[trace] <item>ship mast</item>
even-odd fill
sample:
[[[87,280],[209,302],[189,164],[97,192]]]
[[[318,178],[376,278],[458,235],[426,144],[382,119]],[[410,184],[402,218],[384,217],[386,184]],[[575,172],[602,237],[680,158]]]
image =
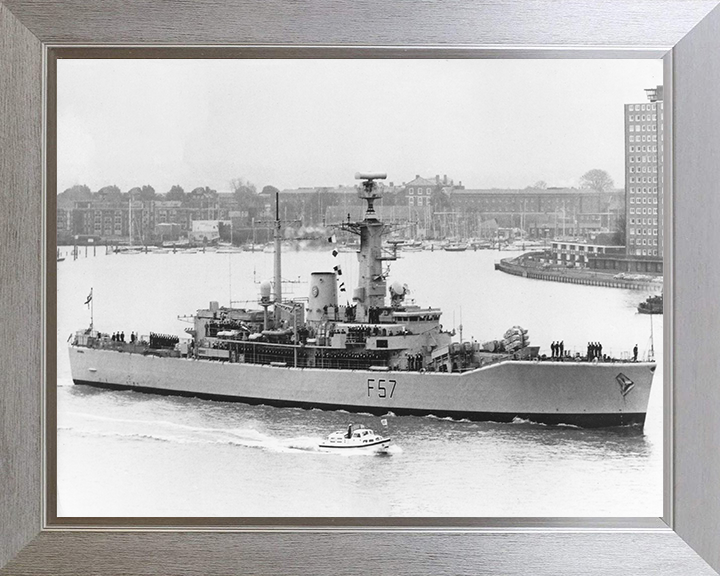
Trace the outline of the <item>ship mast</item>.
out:
[[[278,303],[282,302],[282,286],[281,263],[281,222],[279,216],[279,191],[276,191],[275,222],[274,220],[274,248],[275,252],[274,257],[274,280],[275,302]]]
[[[649,314],[650,320],[650,326],[651,330],[650,339],[650,355],[649,360],[654,360],[654,345],[653,324],[652,319],[653,313]]]
[[[272,223],[273,228],[274,250],[274,303],[278,304],[275,308],[275,319],[279,321],[280,315],[280,309],[279,304],[282,304],[282,280],[281,257],[282,224],[301,222],[298,220],[289,220],[281,221],[279,214],[279,190],[275,195],[275,217]],[[253,234],[255,221],[253,219]],[[269,224],[270,222],[264,220],[264,223]],[[253,239],[253,245],[255,240]]]
[[[386,174],[358,174],[354,177],[363,181],[358,192],[359,197],[367,202],[367,208],[364,219],[359,222],[352,222],[348,221],[341,224],[341,229],[360,235],[360,249],[358,253],[359,271],[358,285],[353,295],[353,300],[356,304],[355,320],[359,322],[372,322],[377,321],[371,312],[385,306],[385,295],[387,291],[386,279],[382,269],[383,260],[397,260],[396,252],[383,253],[382,246],[382,236],[389,231],[389,227],[378,220],[374,208],[374,203],[381,195],[375,180],[386,178]]]

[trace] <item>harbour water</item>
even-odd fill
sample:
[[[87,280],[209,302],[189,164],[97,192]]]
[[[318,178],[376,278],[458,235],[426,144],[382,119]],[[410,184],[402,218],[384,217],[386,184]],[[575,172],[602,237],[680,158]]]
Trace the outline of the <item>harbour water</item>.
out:
[[[481,342],[499,338],[513,324],[528,328],[531,343],[550,355],[550,342],[562,340],[567,350],[585,353],[588,341],[602,342],[604,354],[627,358],[636,343],[643,358],[650,350],[652,329],[657,368],[644,432],[633,428],[586,430],[570,427],[548,427],[524,421],[505,424],[388,415],[386,429],[377,417],[340,412],[267,407],[94,389],[72,385],[66,340],[73,331],[89,324],[90,312],[83,304],[92,286],[95,328],[104,332],[184,334],[185,323],[178,319],[215,300],[254,308],[260,282],[272,277],[271,253],[182,253],[111,255],[83,256],[58,263],[57,305],[58,516],[181,516],[266,517],[409,516],[473,517],[552,516],[660,516],[662,512],[662,316],[637,315],[636,305],[644,296],[635,291],[538,281],[494,271],[494,262],[508,254],[490,251],[444,252],[410,252],[391,264],[389,280],[407,284],[418,305],[441,307],[443,325]],[[348,301],[357,277],[356,254],[341,252],[334,258],[329,249],[288,251],[283,256],[284,291],[305,298],[309,273],[341,266]],[[394,445],[388,455],[341,455],[318,452],[317,443],[331,431],[345,428],[349,422],[361,423],[392,436]]]

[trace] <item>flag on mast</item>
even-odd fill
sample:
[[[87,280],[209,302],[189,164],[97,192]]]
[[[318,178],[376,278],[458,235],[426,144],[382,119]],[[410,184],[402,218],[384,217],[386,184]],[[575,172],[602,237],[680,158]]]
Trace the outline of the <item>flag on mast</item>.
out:
[[[92,288],[85,302],[85,305],[89,305],[91,302],[93,297]]]

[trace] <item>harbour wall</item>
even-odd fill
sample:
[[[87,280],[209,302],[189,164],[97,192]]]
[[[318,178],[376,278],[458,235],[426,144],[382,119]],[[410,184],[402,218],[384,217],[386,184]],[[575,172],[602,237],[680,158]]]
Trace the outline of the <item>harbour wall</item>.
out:
[[[495,263],[495,269],[510,274],[527,278],[583,285],[608,287],[644,291],[657,291],[662,289],[662,284],[655,282],[622,279],[605,274],[581,270],[564,270],[533,268],[513,262],[514,258],[507,258]]]

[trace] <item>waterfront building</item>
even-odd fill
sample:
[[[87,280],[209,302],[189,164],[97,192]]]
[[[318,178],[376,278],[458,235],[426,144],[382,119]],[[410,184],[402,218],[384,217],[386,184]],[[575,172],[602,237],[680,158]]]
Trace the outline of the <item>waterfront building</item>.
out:
[[[105,201],[99,200],[94,200],[87,202],[76,202],[73,212],[73,232],[74,236],[93,237],[101,237],[116,242],[120,240],[128,240],[130,236],[130,209],[129,202],[122,203],[112,200]],[[135,213],[134,218],[137,218],[137,213],[141,208],[142,203],[138,202],[134,207]]]
[[[177,242],[181,236],[180,226],[175,223],[156,223],[155,234],[160,243],[169,242]]]
[[[191,220],[216,220],[219,218],[220,208],[218,192],[207,187],[198,187],[187,194],[182,206],[190,209]]]
[[[649,102],[630,104],[624,106],[625,123],[626,232],[627,255],[662,258],[663,248],[663,85],[646,90]]]
[[[445,175],[441,178],[439,174],[432,178],[425,178],[417,174],[415,178],[404,184],[405,203],[407,207],[407,219],[410,225],[405,232],[406,236],[417,238],[436,237],[439,233],[437,228],[438,222],[434,219],[437,214],[445,217],[445,222],[452,211],[450,196],[454,187],[454,182]],[[457,229],[450,231],[442,231],[443,236],[456,236],[460,234]],[[462,186],[461,182],[458,186]]]
[[[406,197],[408,207],[431,207],[434,193],[439,192],[442,185],[438,174],[435,179],[426,178],[416,175],[414,179],[406,183],[405,187]],[[447,185],[447,176],[444,176],[443,185]]]
[[[599,192],[582,188],[537,188],[529,187],[524,189],[471,189],[459,188],[453,189],[450,198],[453,212],[468,223],[465,227],[473,230],[481,226],[483,222],[495,220],[500,227],[521,229],[528,238],[548,239],[571,236],[586,237],[597,232],[613,232],[623,211],[622,190]]]
[[[364,205],[358,197],[358,189],[353,185],[340,185],[334,186],[326,186],[304,187],[280,190],[281,212],[281,220],[298,219],[298,226],[322,226],[347,219],[347,214],[363,214]],[[396,186],[392,182],[382,187],[383,195],[376,206],[394,206],[398,201],[402,188]],[[274,211],[275,195],[261,194],[270,212]]]
[[[592,257],[603,255],[623,255],[625,252],[625,247],[601,243],[568,241],[564,240],[556,240],[551,243],[551,251],[553,263],[559,265],[587,268]]]
[[[87,186],[81,185],[76,185],[57,195],[56,202],[56,233],[58,245],[65,244],[72,244],[74,240],[74,236],[80,233],[78,219],[75,214],[75,207],[77,202],[88,202],[92,200],[93,194]]]
[[[625,141],[625,193],[626,219],[625,234],[626,254],[621,254],[596,255],[588,261],[591,269],[640,273],[663,274],[663,155],[664,151],[663,140],[663,85],[646,90],[648,101],[643,103],[625,104],[624,109]]]
[[[219,240],[220,236],[220,220],[193,220],[192,225],[192,229],[190,232],[189,237],[191,241],[205,244],[208,243],[213,243]]]
[[[192,210],[188,207],[183,205],[181,201],[166,200],[164,201],[155,201],[155,219],[156,225],[165,224],[176,224],[179,228],[180,234],[185,233],[191,229],[192,224]]]

